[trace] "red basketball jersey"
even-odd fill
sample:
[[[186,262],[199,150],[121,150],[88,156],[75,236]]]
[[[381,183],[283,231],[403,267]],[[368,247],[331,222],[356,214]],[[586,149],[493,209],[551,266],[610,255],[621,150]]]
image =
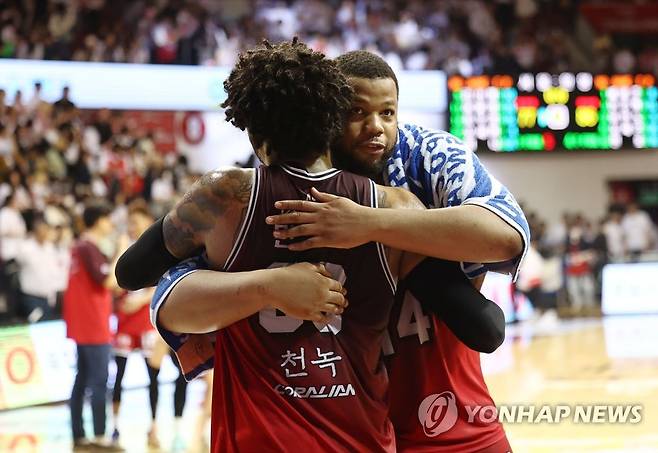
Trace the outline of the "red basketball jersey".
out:
[[[119,308],[116,312],[115,315],[117,319],[117,334],[140,335],[155,329],[154,328],[150,320],[150,315],[149,304],[146,304],[133,313],[125,313],[120,309],[126,298],[128,297],[128,293],[123,293],[117,304]],[[138,292],[143,292],[148,291],[148,289],[142,289]]]
[[[274,202],[283,199],[307,199],[310,188],[347,197],[363,205],[376,207],[376,186],[366,178],[337,170],[314,174],[292,167],[261,167],[256,173],[252,197],[235,245],[225,266],[227,271],[244,271],[282,266],[301,261],[322,262],[347,289],[350,304],[347,310],[324,325],[288,317],[273,309],[266,309],[217,333],[214,377],[212,451],[217,453],[267,451],[364,452],[395,451],[394,431],[387,415],[387,375],[381,353],[381,345],[388,323],[395,287],[381,244],[369,243],[351,250],[319,249],[306,252],[291,252],[285,244],[272,238],[273,228],[265,223],[266,216],[275,214]]]
[[[68,286],[64,294],[63,307],[63,315],[67,328],[67,337],[72,339],[78,344],[86,345],[99,344],[109,344],[112,337],[109,324],[112,307],[112,299],[111,292],[102,285],[109,271],[108,261],[95,244],[85,239],[81,239],[74,244],[71,253],[71,263]]]
[[[470,349],[457,339],[444,323],[435,316],[425,314],[419,302],[401,284],[392,315],[389,329],[390,341],[384,347],[390,382],[390,417],[395,427],[398,452],[456,452],[465,453],[479,451],[503,439],[505,434],[501,424],[496,421],[485,423],[475,410],[476,406],[493,407],[494,403],[490,395],[481,371],[479,353]]]

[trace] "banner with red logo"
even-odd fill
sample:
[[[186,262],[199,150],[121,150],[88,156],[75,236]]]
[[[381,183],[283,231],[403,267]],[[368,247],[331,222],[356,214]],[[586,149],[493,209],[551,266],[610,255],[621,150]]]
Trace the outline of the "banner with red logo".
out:
[[[73,369],[75,362],[75,345],[65,338],[65,328],[63,322],[47,322],[45,323],[0,329],[0,409],[7,409],[64,400],[68,399],[74,376]]]

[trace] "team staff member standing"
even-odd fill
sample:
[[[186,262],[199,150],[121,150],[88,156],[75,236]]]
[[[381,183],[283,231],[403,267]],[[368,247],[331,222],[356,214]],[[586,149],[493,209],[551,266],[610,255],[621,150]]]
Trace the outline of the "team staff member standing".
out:
[[[106,396],[111,338],[109,322],[112,311],[112,289],[118,287],[113,274],[117,259],[109,260],[101,251],[100,244],[113,234],[114,227],[110,219],[111,207],[97,201],[86,205],[83,214],[85,230],[72,249],[71,266],[68,287],[64,295],[63,315],[67,328],[67,336],[76,342],[77,350],[77,372],[71,395],[70,406],[74,450],[91,448],[109,451],[124,451],[120,448],[113,446],[105,439],[106,419]],[[86,438],[83,425],[82,413],[85,391],[88,387],[91,391],[91,403],[95,438],[91,442]],[[127,238],[121,238],[115,250],[119,252],[127,247]]]

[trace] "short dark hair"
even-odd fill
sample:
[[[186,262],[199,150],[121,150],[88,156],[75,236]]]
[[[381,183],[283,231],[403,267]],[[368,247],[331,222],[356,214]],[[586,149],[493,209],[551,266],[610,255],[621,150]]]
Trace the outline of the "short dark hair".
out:
[[[222,107],[226,108],[226,120],[242,130],[247,129],[257,148],[265,142],[277,154],[280,161],[285,161],[315,158],[322,154],[341,133],[346,116],[351,106],[353,91],[346,78],[338,68],[335,62],[326,58],[324,54],[312,50],[294,38],[293,41],[272,45],[265,41],[263,46],[241,53],[235,67],[223,85],[228,96]]]
[[[112,209],[110,205],[106,202],[102,200],[94,200],[87,203],[84,209],[82,219],[83,217],[83,222],[86,228],[90,228],[94,226],[102,217],[107,217],[112,213]]]
[[[30,231],[34,232],[39,224],[44,224],[42,225],[50,226],[43,212],[37,212],[33,215],[30,227]]]
[[[393,70],[387,62],[379,56],[371,52],[363,50],[356,50],[344,54],[334,59],[341,71],[348,77],[355,77],[369,79],[391,78],[395,83],[398,96],[399,94],[399,86],[397,78]]]

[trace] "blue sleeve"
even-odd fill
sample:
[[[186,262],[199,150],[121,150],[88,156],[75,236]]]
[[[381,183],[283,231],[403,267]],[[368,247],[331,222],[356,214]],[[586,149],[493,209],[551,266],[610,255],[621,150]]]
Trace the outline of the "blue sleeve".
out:
[[[530,235],[527,221],[520,207],[509,190],[487,171],[474,153],[465,146],[463,142],[456,137],[444,131],[426,129],[413,125],[405,125],[399,129],[399,141],[388,164],[386,177],[390,185],[404,187],[411,191],[429,208],[438,208],[471,204],[480,206],[494,213],[516,230],[522,238],[524,250],[518,257],[510,261],[498,263],[462,263],[463,270],[471,279],[487,271],[510,273],[515,279],[520,264],[528,249]]]
[[[185,378],[190,380],[207,370],[212,369],[214,365],[214,352],[215,333],[203,334],[191,334],[174,332],[167,329],[158,322],[158,314],[161,307],[165,304],[170,293],[183,278],[199,270],[208,269],[208,264],[202,256],[197,257],[188,259],[176,265],[167,271],[160,280],[153,297],[150,307],[151,322],[163,339],[175,353],[178,359]]]

